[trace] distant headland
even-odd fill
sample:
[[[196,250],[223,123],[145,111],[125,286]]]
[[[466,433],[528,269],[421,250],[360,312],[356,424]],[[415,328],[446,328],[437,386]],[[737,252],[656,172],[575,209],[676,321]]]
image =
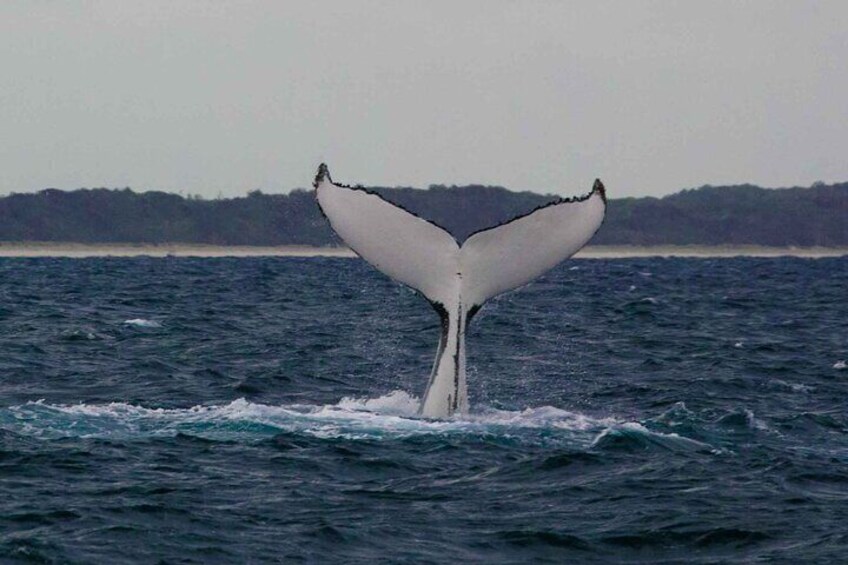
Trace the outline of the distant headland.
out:
[[[58,242],[66,249],[123,249],[128,254],[138,254],[139,246],[164,252],[171,245],[176,254],[215,255],[296,254],[344,255],[316,204],[311,191],[297,189],[286,195],[251,192],[246,197],[210,200],[161,192],[135,192],[129,189],[96,188],[67,191],[48,189],[32,194],[13,194],[0,198],[0,243],[0,255],[16,255],[15,249],[31,248],[36,256]],[[603,254],[603,248],[623,250],[630,256],[643,246],[664,247],[672,255],[698,255],[695,250],[704,246],[723,248],[727,253],[747,249],[750,255],[760,248],[811,248],[806,254],[834,254],[826,249],[848,248],[848,182],[769,190],[751,185],[705,186],[662,197],[610,199],[606,220],[585,254]],[[551,195],[512,191],[496,186],[433,186],[428,189],[398,188],[374,188],[385,197],[442,226],[461,239],[480,228],[494,225],[557,199]],[[245,248],[236,253],[212,251],[222,246]]]

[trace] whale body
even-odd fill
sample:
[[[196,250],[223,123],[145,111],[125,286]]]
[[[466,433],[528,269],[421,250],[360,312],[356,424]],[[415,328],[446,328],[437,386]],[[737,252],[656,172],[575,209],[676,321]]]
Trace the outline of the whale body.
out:
[[[334,230],[356,254],[393,279],[417,291],[429,301],[440,317],[442,332],[428,386],[420,407],[420,415],[430,418],[446,418],[456,414],[466,414],[469,409],[466,378],[465,334],[469,323],[486,301],[497,295],[525,285],[578,251],[591,239],[602,223],[606,207],[605,188],[599,179],[595,181],[592,191],[584,196],[556,201],[493,227],[474,232],[461,244],[446,230],[386,200],[378,194],[365,188],[334,183],[326,165],[319,166],[314,185],[318,205]]]

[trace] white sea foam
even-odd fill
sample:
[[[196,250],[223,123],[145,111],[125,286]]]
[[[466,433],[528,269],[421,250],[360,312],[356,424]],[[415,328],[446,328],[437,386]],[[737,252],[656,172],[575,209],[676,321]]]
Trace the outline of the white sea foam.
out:
[[[121,439],[167,437],[183,434],[218,439],[262,439],[284,432],[296,433],[325,438],[369,439],[396,438],[434,434],[500,436],[523,441],[566,441],[572,444],[588,446],[596,435],[606,428],[621,423],[613,418],[597,418],[549,406],[515,411],[484,409],[471,415],[442,420],[423,419],[417,416],[419,400],[403,391],[395,391],[379,398],[344,398],[339,403],[321,406],[300,404],[277,406],[254,403],[239,399],[224,405],[202,406],[181,409],[151,408],[124,403],[61,405],[33,402],[0,410],[0,427],[47,438],[78,437]]]
[[[776,379],[770,383],[775,387],[775,388],[789,390],[793,392],[806,393],[814,391],[815,387],[799,383],[794,383],[785,381],[778,379]]]
[[[152,408],[124,403],[61,405],[52,405],[39,401],[0,410],[0,428],[46,439],[69,437],[127,440],[187,435],[225,441],[260,441],[282,433],[292,433],[319,438],[339,438],[353,440],[378,440],[428,436],[475,437],[541,445],[564,445],[580,449],[599,449],[614,448],[622,441],[627,449],[656,447],[680,451],[715,451],[710,445],[672,433],[652,431],[640,423],[609,417],[599,418],[550,406],[513,411],[485,408],[469,415],[442,420],[425,419],[417,416],[419,399],[403,391],[395,391],[377,398],[344,398],[336,404],[322,405],[297,404],[278,406],[253,403],[241,398],[227,404],[184,408]]]
[[[838,360],[833,366],[834,369],[841,370],[848,368],[848,362],[847,364],[845,360]]]
[[[123,321],[124,324],[136,327],[153,328],[157,328],[161,327],[161,323],[156,321],[139,318],[134,319],[130,319]]]
[[[63,331],[61,335],[63,339],[68,340],[84,340],[91,341],[96,340],[100,337],[97,334],[91,331],[83,329],[76,329],[74,330],[67,330]]]
[[[420,400],[404,391],[396,390],[386,395],[372,399],[367,398],[345,397],[339,402],[337,406],[342,409],[353,411],[365,411],[377,413],[411,417],[416,416]]]
[[[676,433],[661,433],[650,430],[640,423],[634,422],[626,422],[621,424],[609,427],[600,433],[591,444],[591,448],[603,448],[614,444],[620,440],[626,443],[627,447],[634,448],[645,448],[651,446],[655,446],[675,451],[699,451],[715,453],[719,451],[708,444],[684,437]]]

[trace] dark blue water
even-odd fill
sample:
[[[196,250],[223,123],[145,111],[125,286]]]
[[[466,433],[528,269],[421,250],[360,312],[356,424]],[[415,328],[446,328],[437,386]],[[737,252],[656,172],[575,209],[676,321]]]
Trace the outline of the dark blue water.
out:
[[[144,259],[0,259],[0,562],[78,563],[453,562],[769,562],[845,562],[848,554],[848,259],[683,259],[579,260],[568,262],[535,284],[489,304],[475,321],[468,339],[471,417],[441,422],[415,419],[416,399],[423,391],[438,337],[438,319],[424,300],[353,259]]]

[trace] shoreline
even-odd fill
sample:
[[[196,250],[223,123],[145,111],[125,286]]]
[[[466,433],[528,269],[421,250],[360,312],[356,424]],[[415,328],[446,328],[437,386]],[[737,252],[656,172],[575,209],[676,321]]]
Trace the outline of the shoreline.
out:
[[[273,246],[235,246],[196,244],[136,244],[126,243],[104,244],[90,244],[59,242],[0,242],[0,258],[23,258],[46,257],[69,258],[108,257],[248,257],[357,257],[349,248],[331,246],[323,247],[299,245]],[[706,258],[751,257],[779,257],[786,256],[808,258],[835,257],[848,255],[848,247],[772,247],[748,245],[707,246],[701,245],[682,246],[670,245],[643,246],[606,245],[602,246],[586,246],[574,257],[597,259],[656,257],[695,257]]]
[[[105,243],[37,242],[0,242],[0,257],[52,257],[75,258],[100,257],[138,257],[142,256],[157,257],[261,257],[268,256],[291,257],[356,257],[354,253],[345,247],[330,246],[324,247],[300,245],[270,246],[213,245],[209,244],[174,243],[159,244],[135,243]]]

